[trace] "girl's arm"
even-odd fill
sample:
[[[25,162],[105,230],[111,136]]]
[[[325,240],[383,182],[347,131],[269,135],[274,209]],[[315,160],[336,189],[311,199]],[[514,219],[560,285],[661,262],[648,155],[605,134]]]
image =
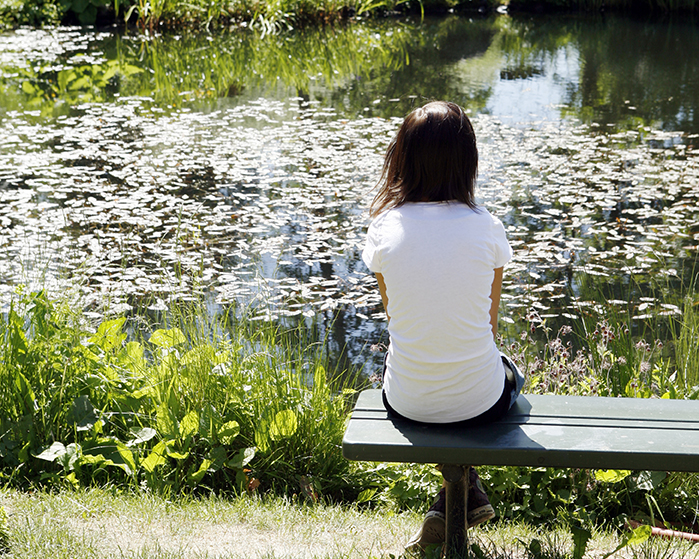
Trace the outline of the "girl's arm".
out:
[[[382,274],[378,273],[375,273],[376,278],[378,283],[379,290],[385,311],[387,318],[387,322],[390,322],[390,317],[388,313],[388,298],[386,292],[386,286]]]
[[[498,313],[500,300],[503,275],[503,266],[494,270],[494,277],[491,289],[491,296],[490,321],[493,337],[496,338],[498,329]]]

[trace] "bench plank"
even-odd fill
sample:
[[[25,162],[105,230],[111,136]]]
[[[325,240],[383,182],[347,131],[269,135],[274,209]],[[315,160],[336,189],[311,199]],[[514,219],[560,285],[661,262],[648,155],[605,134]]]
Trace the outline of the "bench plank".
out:
[[[381,391],[377,389],[361,392],[343,439],[343,455],[352,460],[395,462],[558,467],[569,468],[699,471],[699,401],[540,395],[521,395],[509,414],[498,422],[482,427],[460,429],[446,425],[425,425],[399,419],[389,419],[381,398]]]

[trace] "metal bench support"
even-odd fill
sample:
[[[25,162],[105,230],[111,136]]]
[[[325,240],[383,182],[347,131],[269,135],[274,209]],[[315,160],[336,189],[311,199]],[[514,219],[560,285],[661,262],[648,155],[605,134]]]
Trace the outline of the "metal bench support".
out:
[[[468,544],[467,525],[467,504],[469,488],[469,466],[449,464],[442,466],[442,474],[444,478],[446,503],[445,518],[445,547],[444,554],[446,559],[467,557]]]

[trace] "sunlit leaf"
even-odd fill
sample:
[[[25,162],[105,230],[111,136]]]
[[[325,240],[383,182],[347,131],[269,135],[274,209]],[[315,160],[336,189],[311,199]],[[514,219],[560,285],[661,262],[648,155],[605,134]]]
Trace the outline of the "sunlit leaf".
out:
[[[190,437],[198,432],[199,428],[199,415],[194,409],[184,416],[180,422],[179,427],[179,434],[180,438],[185,438]]]
[[[160,441],[155,446],[147,457],[141,462],[141,466],[149,473],[153,472],[156,467],[167,463],[166,452],[166,445],[165,441]]]
[[[599,481],[609,483],[615,483],[623,480],[631,474],[631,471],[627,470],[595,470],[594,474],[596,479]]]
[[[298,422],[296,413],[291,410],[282,410],[276,414],[272,422],[269,427],[269,435],[271,440],[276,441],[292,436],[296,431],[298,427]]]
[[[173,328],[168,330],[160,329],[154,331],[149,339],[150,343],[162,348],[171,348],[186,342],[186,339],[183,333],[177,328]]]
[[[230,461],[226,464],[229,468],[241,470],[254,458],[255,454],[255,449],[250,447],[239,450]]]
[[[237,437],[240,432],[240,427],[237,421],[230,421],[221,425],[217,430],[217,437],[221,444],[227,445],[231,444],[233,440]]]

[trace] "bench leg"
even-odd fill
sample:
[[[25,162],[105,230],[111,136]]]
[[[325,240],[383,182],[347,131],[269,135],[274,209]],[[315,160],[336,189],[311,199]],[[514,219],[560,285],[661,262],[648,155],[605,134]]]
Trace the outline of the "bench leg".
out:
[[[469,487],[469,466],[451,464],[442,466],[442,473],[445,483],[446,508],[445,515],[445,555],[447,559],[467,557],[468,546],[467,523],[467,503]]]

